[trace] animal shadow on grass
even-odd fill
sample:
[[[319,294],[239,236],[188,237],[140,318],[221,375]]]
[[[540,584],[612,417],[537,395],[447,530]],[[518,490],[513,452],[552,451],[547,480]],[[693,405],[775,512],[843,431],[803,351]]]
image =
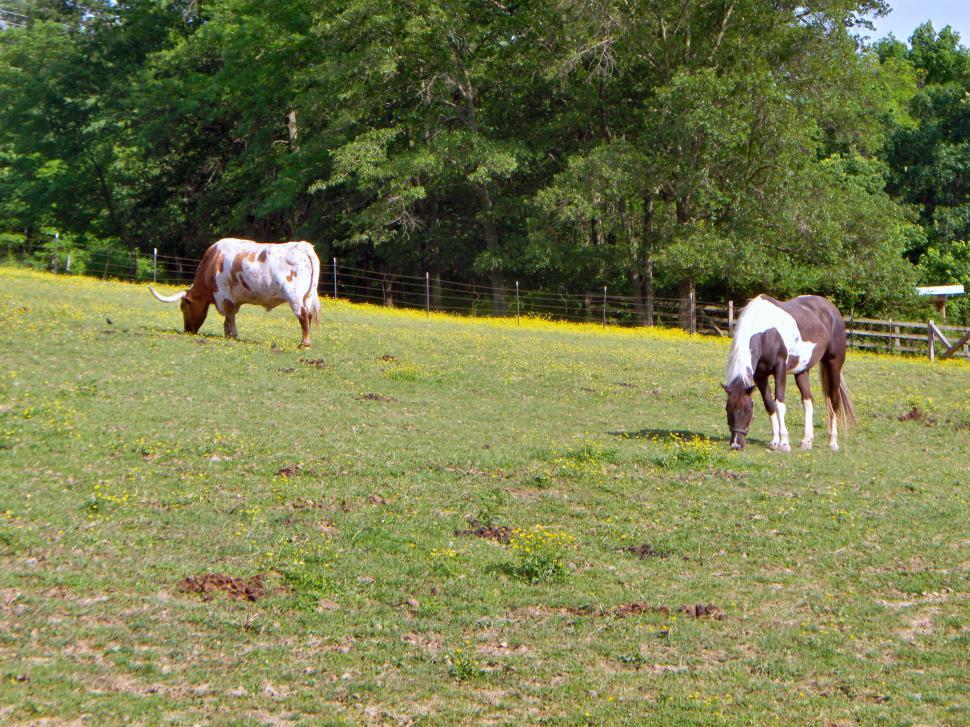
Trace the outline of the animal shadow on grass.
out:
[[[636,431],[614,430],[607,433],[611,435],[624,438],[640,438],[654,440],[667,441],[675,439],[691,439],[695,437],[716,442],[729,443],[731,437],[722,435],[710,435],[705,433],[688,430],[677,430],[658,428],[647,428]],[[747,441],[751,444],[761,444],[767,446],[766,441],[753,437],[748,437]]]

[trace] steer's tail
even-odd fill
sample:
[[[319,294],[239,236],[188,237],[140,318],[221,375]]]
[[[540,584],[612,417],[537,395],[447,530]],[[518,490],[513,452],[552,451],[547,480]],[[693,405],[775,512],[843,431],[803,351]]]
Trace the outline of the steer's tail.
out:
[[[311,281],[303,300],[304,307],[312,314],[314,320],[319,324],[320,308],[318,288],[319,284],[320,266],[319,259],[310,243],[306,243],[310,249],[307,252],[311,267]]]

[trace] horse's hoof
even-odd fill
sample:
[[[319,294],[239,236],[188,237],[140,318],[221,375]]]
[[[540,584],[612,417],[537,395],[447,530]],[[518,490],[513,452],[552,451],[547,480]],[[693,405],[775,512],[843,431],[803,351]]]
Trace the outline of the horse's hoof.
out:
[[[832,450],[830,451],[836,452],[840,450],[840,448],[837,442],[831,442],[828,447]]]
[[[811,450],[813,446],[813,440],[806,440],[802,439],[800,443],[800,449],[805,450]]]
[[[771,451],[778,451],[780,446],[780,443],[776,442],[773,442],[769,443],[768,448]]]
[[[783,453],[791,453],[791,447],[789,443],[786,442],[779,445],[778,450]]]

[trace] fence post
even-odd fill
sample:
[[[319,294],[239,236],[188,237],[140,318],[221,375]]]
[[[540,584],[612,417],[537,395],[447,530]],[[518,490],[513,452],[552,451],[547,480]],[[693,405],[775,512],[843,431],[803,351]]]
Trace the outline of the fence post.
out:
[[[853,344],[852,337],[854,326],[854,312],[850,314],[849,322],[847,329],[847,348],[852,348]]]
[[[689,290],[689,333],[696,334],[697,330],[696,296],[696,288],[692,279]]]
[[[893,354],[894,353],[900,353],[901,348],[900,329],[899,325],[894,325],[891,318],[889,321]]]
[[[71,255],[72,254],[68,253],[66,261],[66,272],[70,274],[71,264]]]
[[[58,253],[59,233],[55,232],[54,250],[51,261],[51,267],[52,273],[56,274],[58,270]]]
[[[153,283],[157,282],[157,247],[153,247]]]
[[[521,325],[520,324],[520,304],[519,285],[519,281],[515,281],[516,291],[516,314],[517,324]]]
[[[933,321],[929,320],[927,325],[928,337],[928,354],[930,362],[935,361],[935,339],[933,329]]]
[[[605,327],[606,323],[607,296],[607,286],[604,286],[603,291],[602,321],[602,323]]]
[[[336,257],[333,257],[333,297],[335,301],[337,298],[337,261]]]
[[[430,317],[430,283],[429,272],[426,271],[426,317]]]
[[[734,332],[734,305],[733,300],[728,300],[728,328],[729,336],[733,338]]]

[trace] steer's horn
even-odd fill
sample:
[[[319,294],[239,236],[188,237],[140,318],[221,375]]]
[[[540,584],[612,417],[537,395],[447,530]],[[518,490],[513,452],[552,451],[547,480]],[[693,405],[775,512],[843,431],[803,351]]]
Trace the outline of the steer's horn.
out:
[[[152,286],[148,286],[148,288],[155,298],[160,301],[166,303],[172,303],[177,302],[187,295],[187,291],[182,291],[170,296],[164,296],[159,294]]]

